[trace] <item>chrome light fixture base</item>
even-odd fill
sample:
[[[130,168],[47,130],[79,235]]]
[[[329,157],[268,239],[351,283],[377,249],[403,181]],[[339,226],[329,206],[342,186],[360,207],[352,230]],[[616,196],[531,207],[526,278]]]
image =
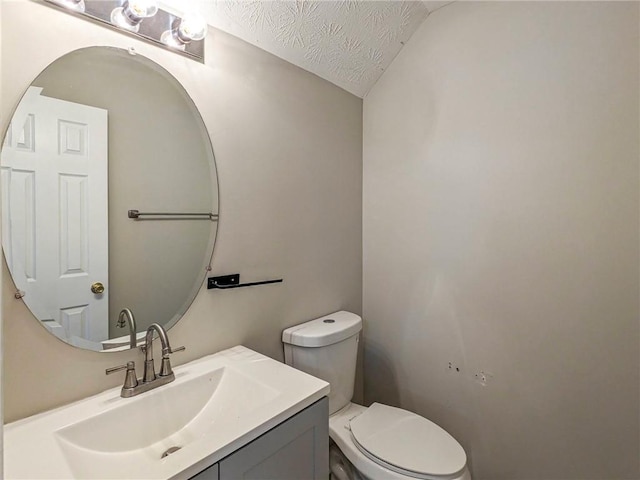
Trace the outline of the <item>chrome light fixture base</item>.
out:
[[[166,44],[166,34],[163,42],[163,34],[181,21],[181,17],[159,8],[153,16],[144,19],[131,28],[127,28],[117,24],[112,21],[113,12],[123,8],[123,0],[42,0],[46,3],[64,12],[96,22],[114,29],[120,32],[152,43],[162,48],[203,63],[205,51],[204,40],[193,41],[177,45]]]

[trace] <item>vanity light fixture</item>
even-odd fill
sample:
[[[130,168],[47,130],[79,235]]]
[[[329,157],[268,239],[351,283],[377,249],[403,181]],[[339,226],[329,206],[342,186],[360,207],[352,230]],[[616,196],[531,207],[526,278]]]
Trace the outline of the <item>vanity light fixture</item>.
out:
[[[200,41],[204,39],[207,33],[207,25],[206,20],[199,14],[194,12],[190,12],[185,14],[182,18],[176,18],[173,23],[170,30],[166,30],[161,37],[162,42],[171,47],[180,49],[184,49],[186,45],[194,41]]]
[[[111,21],[113,24],[130,31],[138,32],[143,19],[153,17],[158,11],[158,5],[156,0],[125,0],[124,4],[120,7],[115,8],[111,13]]]
[[[84,0],[57,0],[53,2],[63,7],[73,11],[80,12],[85,12],[85,4]]]
[[[158,7],[158,0],[44,0],[47,4],[58,7],[63,11],[116,29],[120,32],[151,42],[161,47],[204,63],[204,39],[206,35],[208,26],[205,18],[196,13],[188,13],[181,16],[169,12]]]

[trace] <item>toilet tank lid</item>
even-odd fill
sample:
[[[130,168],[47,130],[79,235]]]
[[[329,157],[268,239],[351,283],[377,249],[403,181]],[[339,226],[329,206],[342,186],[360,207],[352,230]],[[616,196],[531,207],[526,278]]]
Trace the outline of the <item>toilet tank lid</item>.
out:
[[[337,343],[355,335],[362,329],[362,320],[359,315],[345,311],[340,311],[283,330],[282,339],[283,343],[306,347],[321,347]]]

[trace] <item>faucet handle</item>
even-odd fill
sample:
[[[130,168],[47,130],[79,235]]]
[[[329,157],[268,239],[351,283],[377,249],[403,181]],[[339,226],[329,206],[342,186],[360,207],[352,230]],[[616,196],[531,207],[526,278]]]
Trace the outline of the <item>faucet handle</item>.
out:
[[[181,346],[179,347],[173,348],[169,348],[167,352],[165,352],[169,354],[176,353],[182,351],[183,351],[187,348],[185,346]],[[138,346],[142,353],[146,353],[146,345],[143,344]],[[163,350],[163,354],[165,353]]]
[[[167,345],[163,347],[162,352],[163,357],[167,356],[170,354],[176,353],[182,351],[183,351],[187,348],[184,346],[179,346],[181,347],[172,348],[168,343]]]
[[[129,367],[129,363],[135,363],[133,362],[129,362],[126,364],[108,368],[105,370],[105,374],[108,375],[109,375],[118,371],[126,369]]]
[[[186,350],[184,346],[174,348],[168,348],[167,351],[163,352],[161,368],[159,375],[160,377],[164,377],[168,376],[173,375],[173,371],[171,365],[169,355],[170,354]]]
[[[118,371],[126,369],[126,374],[123,389],[131,389],[137,386],[138,382],[136,375],[135,368],[135,362],[130,360],[127,364],[109,368],[105,370],[105,374],[109,375]]]

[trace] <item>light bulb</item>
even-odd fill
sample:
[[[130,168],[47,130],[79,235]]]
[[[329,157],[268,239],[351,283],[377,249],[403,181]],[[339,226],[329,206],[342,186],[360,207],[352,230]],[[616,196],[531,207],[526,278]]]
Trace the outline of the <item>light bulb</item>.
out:
[[[161,42],[170,47],[181,50],[185,50],[185,44],[178,39],[175,30],[165,30],[161,35]]]
[[[184,15],[178,27],[178,34],[179,38],[187,43],[191,41],[198,41],[204,39],[207,33],[207,24],[205,19],[200,14],[191,12]]]
[[[125,16],[130,18],[132,17],[139,20],[153,16],[157,13],[158,9],[158,5],[156,0],[127,0],[123,6]]]
[[[193,41],[200,41],[206,37],[208,26],[206,20],[200,14],[191,12],[184,15],[183,18],[176,18],[172,25],[172,29],[164,32],[161,37],[161,41],[167,45],[176,48],[184,50],[185,45]]]
[[[111,14],[111,20],[113,24],[125,29],[135,32],[139,32],[139,27],[142,20],[153,16],[157,13],[158,9],[157,0],[125,0],[123,6],[113,10]]]

